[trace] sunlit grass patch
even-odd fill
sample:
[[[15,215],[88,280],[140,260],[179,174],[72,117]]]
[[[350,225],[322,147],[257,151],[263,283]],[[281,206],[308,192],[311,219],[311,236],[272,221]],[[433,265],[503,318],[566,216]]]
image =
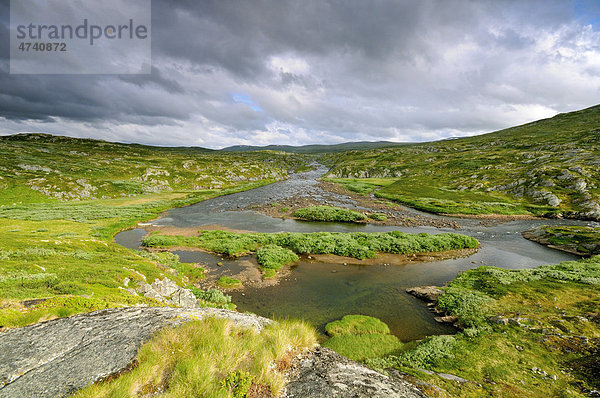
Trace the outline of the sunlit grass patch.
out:
[[[275,397],[286,384],[283,370],[276,363],[292,353],[300,352],[313,346],[317,340],[314,329],[305,323],[297,321],[280,321],[264,328],[260,333],[253,329],[244,329],[236,326],[229,320],[209,318],[205,320],[193,322],[177,328],[162,330],[150,341],[141,347],[137,357],[137,366],[132,370],[111,381],[98,383],[76,393],[73,397],[116,397],[135,396],[145,393],[163,391],[161,396],[186,398],[194,396],[211,397],[232,397],[233,389],[223,387],[230,384],[223,381],[235,379],[232,375],[236,372],[251,376],[253,384],[265,385]]]
[[[328,323],[325,328],[328,335],[332,336],[336,336],[348,334],[368,334],[372,333],[389,334],[390,330],[389,328],[385,323],[378,319],[373,317],[361,315],[345,315],[342,319]]]
[[[251,253],[266,245],[277,245],[290,250],[298,254],[332,254],[360,259],[373,258],[379,253],[406,254],[424,252],[435,252],[473,248],[477,248],[479,243],[475,238],[465,235],[453,233],[429,234],[425,233],[413,234],[396,231],[381,233],[348,233],[326,232],[304,233],[238,233],[214,230],[212,231],[202,231],[199,237],[189,237],[169,235],[152,234],[143,239],[142,244],[147,247],[165,248],[182,246],[196,247],[231,256],[239,256]]]
[[[389,327],[383,322],[376,318],[362,315],[346,315],[340,320],[328,323],[325,328],[327,334],[332,337],[323,343],[323,346],[330,348],[342,355],[354,360],[362,361],[362,360],[390,355],[396,353],[402,349],[402,344],[397,337],[390,334]]]
[[[242,286],[242,282],[238,279],[232,278],[227,276],[223,276],[218,279],[217,284],[219,286],[225,288],[231,288],[238,287]]]

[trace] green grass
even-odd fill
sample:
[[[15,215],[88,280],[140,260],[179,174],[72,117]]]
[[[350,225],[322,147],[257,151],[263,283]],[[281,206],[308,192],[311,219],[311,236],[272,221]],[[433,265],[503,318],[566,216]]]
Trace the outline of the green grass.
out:
[[[340,320],[328,323],[325,328],[327,333],[331,337],[323,343],[323,346],[331,349],[342,355],[354,360],[361,361],[371,358],[381,357],[391,355],[396,353],[402,349],[402,344],[397,337],[390,334],[389,327],[383,322],[376,318],[362,315],[346,315]]]
[[[339,183],[351,190],[364,194],[372,192],[378,186],[383,187],[374,194],[379,197],[397,201],[428,212],[475,215],[479,214],[528,215],[542,216],[560,214],[569,217],[593,217],[580,214],[592,211],[594,202],[600,203],[599,191],[595,186],[600,177],[597,160],[600,155],[600,137],[597,132],[600,121],[600,105],[565,114],[488,134],[451,140],[331,154],[328,159],[333,165],[326,179]],[[553,195],[561,201],[557,205],[548,195]],[[375,182],[377,177],[385,180],[386,184]],[[355,178],[366,175],[371,178]]]
[[[438,302],[439,307],[458,317],[465,330],[453,336],[437,336],[429,338],[412,348],[378,358],[366,355],[368,364],[376,368],[394,367],[409,373],[426,382],[435,384],[447,391],[448,395],[433,391],[433,396],[472,397],[486,396],[505,397],[522,396],[526,397],[553,396],[584,397],[586,389],[596,389],[600,386],[596,375],[600,369],[597,340],[600,336],[600,325],[598,317],[600,309],[600,255],[589,259],[520,270],[508,270],[491,267],[482,267],[459,274],[448,286]],[[420,372],[420,368],[442,373],[453,374],[475,382],[463,384]],[[496,319],[513,319],[506,324],[497,322]]]
[[[227,276],[223,276],[218,279],[217,284],[219,286],[225,288],[230,288],[239,287],[243,284],[242,283],[239,279],[232,278]]]
[[[542,226],[535,232],[541,232],[541,238],[548,241],[549,244],[575,251],[584,255],[595,255],[600,254],[600,228],[581,226]]]
[[[396,336],[373,333],[371,334],[363,334],[359,335],[349,334],[332,337],[325,342],[323,346],[331,349],[343,356],[356,361],[363,361],[370,358],[379,357],[393,354],[401,350],[402,344]]]
[[[342,222],[354,222],[363,221],[367,219],[365,215],[356,211],[330,206],[313,206],[304,208],[296,210],[293,214],[293,216],[304,220],[313,221]]]
[[[341,185],[350,191],[358,193],[362,195],[366,195],[371,193],[378,188],[389,185],[395,182],[397,179],[379,178],[364,178],[360,179],[356,178],[355,179],[343,178],[324,178],[323,180],[340,184]]]
[[[204,199],[261,185],[264,181],[241,184],[230,189],[193,192],[171,192],[110,199],[59,203],[53,202],[0,206],[0,234],[4,237],[0,241],[0,326],[5,327],[21,326],[54,317],[58,317],[105,308],[129,305],[158,305],[154,300],[132,295],[122,289],[125,280],[130,279],[128,287],[135,287],[137,282],[144,280],[151,284],[156,278],[167,277],[181,286],[188,287],[204,278],[204,270],[191,264],[180,263],[177,256],[167,253],[148,253],[129,250],[112,242],[113,237],[116,232],[155,217],[167,208],[193,203]],[[43,303],[24,309],[20,301],[40,298],[53,298]],[[206,300],[206,306],[220,306]],[[231,303],[225,306],[229,308],[235,307]]]
[[[167,248],[178,246],[196,247],[218,253],[234,256],[240,256],[253,252],[266,245],[277,245],[290,250],[298,254],[332,254],[360,259],[373,258],[379,253],[407,254],[425,252],[436,252],[469,248],[477,248],[479,243],[476,239],[469,236],[454,233],[430,234],[412,234],[396,231],[381,233],[345,233],[327,232],[305,233],[237,233],[226,231],[201,231],[201,235],[197,237],[189,237],[154,234],[144,238],[142,244],[147,247]]]
[[[348,334],[368,334],[372,333],[389,334],[390,332],[389,327],[383,322],[376,318],[362,315],[346,315],[340,320],[328,323],[325,328],[328,335],[333,336],[338,336]]]
[[[306,324],[298,321],[281,321],[268,326],[259,333],[254,329],[245,329],[235,326],[230,320],[210,319],[192,322],[180,327],[163,329],[148,342],[141,347],[137,356],[137,367],[113,380],[92,385],[76,393],[75,398],[141,396],[165,389],[160,396],[167,397],[244,397],[244,391],[250,389],[252,385],[263,386],[275,396],[281,392],[286,382],[284,373],[286,360],[290,355],[310,348],[316,343],[316,335],[314,329]]]
[[[524,215],[549,216],[557,212],[551,207],[511,201],[502,195],[491,195],[480,193],[460,192],[439,188],[422,189],[421,187],[408,185],[405,181],[401,181],[376,193],[377,197],[399,202],[422,211],[445,214],[484,215],[496,214],[501,215]]]
[[[123,290],[125,280],[130,279],[128,288],[143,280],[152,283],[154,279],[168,277],[182,286],[190,286],[204,278],[204,269],[183,263],[168,254],[145,254],[128,250],[112,242],[114,235],[118,232],[154,218],[167,209],[191,204],[214,197],[253,188],[286,178],[289,170],[306,164],[306,157],[276,152],[222,153],[194,148],[161,148],[37,134],[0,137],[0,285],[0,327],[19,326],[45,319],[104,308],[128,305],[157,305],[153,300],[134,296]],[[24,309],[21,300],[51,298],[42,304]],[[218,304],[205,299],[205,305],[233,307],[232,303]]]
[[[22,134],[0,138],[0,204],[17,204],[110,198],[149,193],[210,190],[219,190],[237,186],[241,182],[264,180],[281,180],[287,176],[287,170],[305,166],[307,157],[283,152],[263,151],[247,153],[226,153],[198,148],[180,148],[154,147],[132,144],[123,144],[39,134]]]
[[[377,221],[385,221],[387,220],[387,216],[385,214],[377,213],[372,213],[367,216],[370,218]]]

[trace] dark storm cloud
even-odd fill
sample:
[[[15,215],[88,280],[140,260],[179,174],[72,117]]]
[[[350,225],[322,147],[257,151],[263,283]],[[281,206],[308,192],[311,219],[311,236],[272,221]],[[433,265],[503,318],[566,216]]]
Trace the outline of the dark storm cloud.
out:
[[[596,103],[600,89],[600,36],[580,11],[590,9],[579,1],[382,1],[302,1],[154,0],[152,4],[152,74],[125,76],[30,76],[8,75],[7,3],[0,3],[0,69],[0,134],[21,131],[58,131],[65,134],[157,144],[221,146],[236,143],[280,143],[337,142],[345,140],[426,140],[484,132]]]

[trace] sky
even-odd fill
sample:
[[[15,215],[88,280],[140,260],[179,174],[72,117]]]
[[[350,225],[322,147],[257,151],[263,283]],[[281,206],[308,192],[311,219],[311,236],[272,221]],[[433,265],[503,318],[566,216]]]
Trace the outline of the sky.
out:
[[[220,148],[232,145],[305,144],[331,144],[350,141],[376,141],[417,142],[480,134],[600,104],[600,1],[404,0],[210,0],[152,1],[152,73],[145,75],[9,75],[9,1],[0,0],[0,136],[22,132],[38,132],[154,145]]]

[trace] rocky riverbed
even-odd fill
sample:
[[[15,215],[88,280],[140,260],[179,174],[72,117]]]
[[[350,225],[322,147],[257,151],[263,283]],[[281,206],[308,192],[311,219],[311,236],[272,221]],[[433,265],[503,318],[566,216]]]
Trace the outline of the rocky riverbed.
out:
[[[320,180],[312,189],[319,191],[318,195],[297,194],[274,202],[248,206],[244,210],[253,210],[272,217],[296,219],[292,213],[301,208],[319,205],[327,205],[340,206],[364,212],[384,214],[386,218],[382,220],[369,219],[365,222],[377,225],[384,225],[406,227],[429,226],[440,228],[451,228],[455,229],[460,227],[458,222],[446,218],[430,217],[412,212],[397,204],[370,196],[360,195],[349,191],[337,184]]]

